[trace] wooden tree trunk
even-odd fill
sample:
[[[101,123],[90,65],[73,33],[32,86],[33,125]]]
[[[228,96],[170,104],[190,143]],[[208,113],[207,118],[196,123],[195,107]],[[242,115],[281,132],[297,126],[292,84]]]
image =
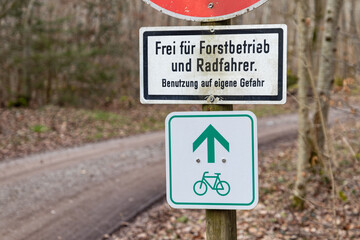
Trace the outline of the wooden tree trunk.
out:
[[[356,15],[358,0],[351,0],[350,5],[350,21],[348,25],[349,27],[349,32],[353,38],[351,46],[350,45],[351,49],[349,56],[350,63],[352,66],[353,70],[351,73],[351,77],[356,78],[356,76],[360,74],[360,43],[359,45],[360,39],[359,33],[357,26],[358,22],[356,20]]]
[[[29,102],[31,101],[32,93],[32,83],[30,73],[30,66],[31,36],[31,25],[30,25],[32,14],[33,8],[35,1],[36,0],[30,0],[26,10],[25,15],[23,19],[23,29],[24,27],[23,36],[23,64],[22,68],[23,78],[25,88],[25,92],[24,93]]]
[[[308,50],[308,33],[309,25],[307,21],[309,10],[309,2],[306,0],[297,0],[297,13],[298,35],[298,39],[299,43],[297,48],[298,62],[298,97],[299,107],[298,114],[299,118],[298,129],[298,147],[297,170],[297,175],[293,198],[295,207],[302,209],[304,206],[304,200],[306,193],[306,180],[307,166],[309,162],[311,149],[310,140],[310,129],[309,112],[307,95],[309,87],[309,82],[306,64],[306,54]]]
[[[342,4],[342,0],[328,0],[326,8],[325,20],[324,33],[322,39],[322,44],[319,67],[319,75],[317,81],[317,88],[316,90],[319,97],[319,102],[321,103],[315,105],[315,111],[313,120],[315,141],[316,141],[318,147],[317,152],[320,157],[323,153],[324,149],[324,141],[325,137],[322,124],[326,124],[327,122],[331,90],[334,80],[335,63],[336,51],[336,47],[338,27],[337,27],[339,16],[340,11]]]
[[[338,54],[338,58],[340,61],[341,66],[338,70],[338,74],[344,79],[347,77],[349,69],[348,70],[349,59],[349,55],[348,51],[349,47],[349,34],[348,36],[349,31],[346,33],[348,34],[342,34],[344,35],[340,36],[340,40],[341,44],[337,44],[340,49],[340,53]],[[345,5],[343,10],[340,14],[340,21],[341,27],[343,30],[350,30],[347,26],[347,16],[346,7]]]
[[[325,9],[325,1],[323,0],[313,0],[314,2],[314,17],[313,15],[314,22],[312,32],[311,55],[311,59],[312,69],[316,71],[318,70],[319,58],[320,53],[319,52],[321,45],[321,39],[322,35],[321,33],[322,31],[320,30],[324,19]],[[317,75],[317,71],[313,73]]]

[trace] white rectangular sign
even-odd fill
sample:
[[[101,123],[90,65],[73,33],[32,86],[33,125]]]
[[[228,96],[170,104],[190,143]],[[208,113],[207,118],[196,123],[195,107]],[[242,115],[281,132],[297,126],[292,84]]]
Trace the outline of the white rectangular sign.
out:
[[[257,136],[257,120],[255,115],[248,111],[235,111],[233,112],[177,112],[169,114],[166,119],[166,167],[167,201],[169,205],[175,208],[221,209],[251,209],[255,207],[258,201],[258,169]]]
[[[282,104],[286,102],[286,43],[287,29],[286,25],[251,25],[247,26],[210,26],[188,27],[152,27],[140,29],[140,94],[142,103],[157,103],[232,104]]]

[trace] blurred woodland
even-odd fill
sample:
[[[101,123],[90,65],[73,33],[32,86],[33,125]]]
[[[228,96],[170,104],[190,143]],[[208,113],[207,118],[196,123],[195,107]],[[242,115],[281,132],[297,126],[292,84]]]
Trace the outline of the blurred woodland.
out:
[[[200,106],[139,105],[139,28],[147,26],[199,26],[201,23],[179,20],[158,12],[140,0],[0,0],[0,160],[36,152],[118,137],[123,137],[139,133],[163,129],[165,116],[176,108],[181,111],[200,110]],[[297,228],[319,224],[321,228],[319,238],[311,238],[317,228],[308,235],[303,235],[305,239],[330,239],[337,234],[336,239],[345,239],[340,236],[352,236],[358,240],[360,235],[359,180],[360,140],[359,101],[360,95],[360,0],[269,0],[262,6],[232,20],[232,24],[288,24],[288,60],[287,64],[288,102],[282,106],[240,105],[233,109],[250,109],[260,117],[298,110],[298,136],[297,143],[282,149],[275,145],[270,155],[263,154],[263,163],[259,164],[263,186],[259,188],[267,206],[272,206],[275,201],[277,207],[268,213],[261,209],[252,221],[265,221],[258,226],[279,224],[274,231],[286,232],[279,222],[273,222],[275,216],[292,228],[295,238],[284,239],[297,239]],[[329,115],[330,107],[337,108],[347,121],[330,126]],[[288,206],[289,201],[294,209],[305,210],[305,214],[296,216]],[[316,211],[320,212],[316,224],[314,220]],[[288,218],[281,216],[283,211],[288,211]],[[340,227],[344,234],[339,236]]]
[[[199,25],[199,23],[181,21],[158,12],[140,0],[81,0],[77,1],[65,0],[0,0],[0,107],[28,106],[35,107],[49,104],[90,108],[108,106],[117,107],[128,107],[138,103],[139,86],[138,51],[138,29],[143,26]],[[360,2],[356,0],[345,0],[340,12],[335,76],[336,84],[342,85],[344,79],[355,79],[360,73],[360,63],[358,59],[360,55]],[[296,24],[296,0],[271,0],[259,8],[233,20],[233,24],[253,24],[284,23],[288,24],[288,75],[289,89],[296,83],[297,63],[296,47],[299,43],[299,34]],[[310,1],[306,21],[309,31],[307,31],[308,45],[308,55],[314,74],[318,72],[321,38],[324,28],[325,0]]]

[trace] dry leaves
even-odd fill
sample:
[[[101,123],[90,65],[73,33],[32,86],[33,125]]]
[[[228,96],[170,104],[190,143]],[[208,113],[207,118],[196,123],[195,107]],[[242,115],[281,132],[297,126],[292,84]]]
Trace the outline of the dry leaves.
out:
[[[66,147],[71,147],[76,145],[108,139],[122,137],[145,132],[163,129],[165,116],[174,109],[179,111],[192,108],[197,111],[199,107],[191,107],[184,105],[173,107],[175,106],[162,105],[158,106],[150,105],[145,106],[140,105],[132,109],[122,109],[110,111],[93,110],[89,110],[70,108],[62,108],[54,106],[49,106],[38,109],[28,109],[20,108],[4,109],[0,108],[0,160],[24,156],[33,153],[51,150]]]
[[[237,211],[237,225],[238,239],[245,239],[249,240],[258,239],[314,239],[318,240],[329,239],[360,239],[360,125],[358,121],[346,125],[334,127],[331,132],[336,151],[336,157],[338,165],[334,171],[337,194],[335,202],[336,217],[334,220],[329,180],[320,175],[309,174],[307,189],[308,193],[306,200],[306,208],[303,212],[292,209],[291,202],[292,191],[296,173],[296,143],[288,143],[280,145],[273,149],[260,152],[259,161],[259,176],[260,198],[258,206],[253,211]],[[205,233],[206,227],[204,210],[186,210],[172,209],[164,202],[137,217],[134,222],[126,224],[115,234],[104,239],[119,240],[130,240],[134,239],[153,240],[178,239],[206,239]],[[354,158],[341,138],[345,136],[359,158]]]

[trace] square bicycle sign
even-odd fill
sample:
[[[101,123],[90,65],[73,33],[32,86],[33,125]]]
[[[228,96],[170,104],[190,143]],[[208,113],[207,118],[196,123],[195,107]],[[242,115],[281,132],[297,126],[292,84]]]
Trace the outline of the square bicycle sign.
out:
[[[167,201],[172,208],[222,209],[251,209],[255,207],[258,201],[258,166],[257,143],[257,120],[255,115],[248,111],[235,111],[233,112],[177,112],[169,114],[166,119],[166,167]]]

